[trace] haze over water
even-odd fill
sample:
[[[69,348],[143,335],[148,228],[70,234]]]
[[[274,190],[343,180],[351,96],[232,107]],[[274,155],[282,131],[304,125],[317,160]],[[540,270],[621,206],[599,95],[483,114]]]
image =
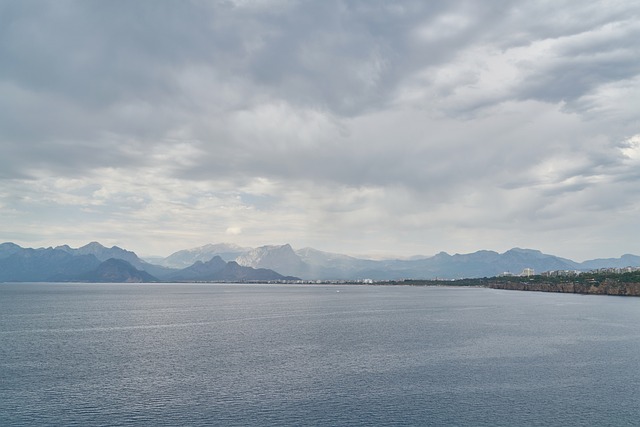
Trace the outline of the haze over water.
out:
[[[637,396],[640,385],[640,298],[531,293],[485,289],[366,286],[176,285],[0,284],[0,425],[319,425],[476,425],[495,426],[532,425],[637,425],[640,414]]]

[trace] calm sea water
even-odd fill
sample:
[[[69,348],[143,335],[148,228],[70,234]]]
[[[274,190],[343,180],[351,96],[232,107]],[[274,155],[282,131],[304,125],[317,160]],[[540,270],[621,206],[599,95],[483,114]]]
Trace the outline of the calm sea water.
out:
[[[274,426],[295,425],[334,426],[404,425],[543,426],[640,426],[640,298],[531,293],[485,289],[358,286],[208,285],[0,284],[0,425],[168,425]]]

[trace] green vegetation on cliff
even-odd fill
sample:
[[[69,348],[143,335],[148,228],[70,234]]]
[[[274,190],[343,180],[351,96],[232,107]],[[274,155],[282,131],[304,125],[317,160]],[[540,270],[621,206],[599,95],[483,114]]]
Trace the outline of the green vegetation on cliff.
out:
[[[511,276],[456,280],[452,281],[440,280],[410,280],[391,282],[391,284],[399,284],[419,286],[480,286],[498,289],[549,292],[592,294],[640,296],[640,271],[622,273],[594,272],[580,274],[572,276],[548,276],[536,275],[528,277]]]

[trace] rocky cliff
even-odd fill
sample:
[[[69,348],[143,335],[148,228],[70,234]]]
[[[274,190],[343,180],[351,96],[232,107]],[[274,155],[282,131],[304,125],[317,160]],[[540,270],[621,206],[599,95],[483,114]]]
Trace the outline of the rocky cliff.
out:
[[[614,281],[604,281],[603,283],[595,284],[570,282],[552,283],[538,283],[516,282],[501,283],[493,282],[488,284],[489,288],[500,289],[546,292],[589,294],[630,296],[640,296],[640,283],[636,282],[632,283],[622,283]]]

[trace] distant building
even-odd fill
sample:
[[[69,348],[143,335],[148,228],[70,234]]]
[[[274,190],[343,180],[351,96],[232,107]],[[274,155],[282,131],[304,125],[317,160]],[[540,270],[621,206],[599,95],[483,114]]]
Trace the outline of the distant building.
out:
[[[547,271],[539,274],[543,275],[541,276],[550,277],[568,277],[577,276],[581,274],[581,272],[577,270],[553,270],[551,271]]]
[[[530,268],[525,268],[520,275],[520,276],[525,277],[529,277],[534,275],[534,269]]]

